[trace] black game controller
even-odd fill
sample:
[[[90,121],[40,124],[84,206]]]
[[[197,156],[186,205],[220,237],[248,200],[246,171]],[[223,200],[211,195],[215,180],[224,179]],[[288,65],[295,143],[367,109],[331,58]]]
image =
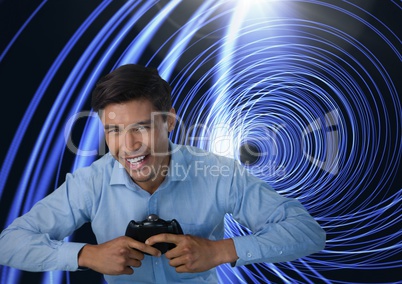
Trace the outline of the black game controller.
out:
[[[141,222],[137,222],[133,220],[129,222],[126,230],[125,235],[143,243],[150,237],[159,234],[163,233],[178,234],[184,234],[178,222],[174,219],[170,221],[166,221],[160,218],[154,214],[150,214],[146,219]],[[175,244],[169,243],[157,243],[152,246],[159,250],[160,250],[162,254],[175,247]]]

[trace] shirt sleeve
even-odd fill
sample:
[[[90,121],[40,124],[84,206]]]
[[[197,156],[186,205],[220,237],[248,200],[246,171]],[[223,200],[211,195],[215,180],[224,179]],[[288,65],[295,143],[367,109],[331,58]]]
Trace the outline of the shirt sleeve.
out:
[[[78,253],[85,244],[69,242],[65,239],[71,234],[89,220],[86,200],[82,188],[84,184],[69,174],[64,184],[49,195],[37,203],[29,212],[13,221],[0,235],[0,264],[10,266],[18,269],[37,272],[41,271],[60,270],[73,271],[78,269]]]
[[[229,211],[237,222],[251,230],[251,235],[233,237],[235,248],[239,258],[235,264],[237,266],[261,262],[268,262],[273,263],[291,261],[310,254],[318,252],[324,248],[325,244],[326,236],[325,232],[298,200],[282,196],[266,183],[248,173],[236,163],[228,201],[229,205]]]

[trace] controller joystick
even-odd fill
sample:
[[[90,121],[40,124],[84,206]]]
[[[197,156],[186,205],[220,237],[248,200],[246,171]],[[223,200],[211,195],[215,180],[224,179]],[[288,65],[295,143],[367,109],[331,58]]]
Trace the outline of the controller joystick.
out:
[[[133,220],[129,222],[126,230],[125,235],[143,243],[150,237],[159,234],[163,233],[178,234],[184,234],[179,224],[175,219],[168,221],[159,218],[159,216],[155,214],[151,214],[144,220],[140,222],[137,222]],[[175,244],[169,243],[157,243],[152,246],[161,251],[162,254],[175,247]]]

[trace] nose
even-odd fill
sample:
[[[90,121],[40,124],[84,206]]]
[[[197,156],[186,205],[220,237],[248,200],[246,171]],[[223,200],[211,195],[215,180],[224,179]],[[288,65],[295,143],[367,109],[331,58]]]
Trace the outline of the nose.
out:
[[[123,149],[127,154],[139,151],[143,145],[142,136],[138,131],[133,131],[132,129],[128,129],[124,134],[123,141]]]

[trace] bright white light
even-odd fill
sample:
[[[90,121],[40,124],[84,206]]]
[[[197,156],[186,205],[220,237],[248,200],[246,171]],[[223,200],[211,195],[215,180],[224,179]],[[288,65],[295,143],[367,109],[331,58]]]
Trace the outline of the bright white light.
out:
[[[232,131],[229,129],[228,125],[222,125],[224,124],[220,125],[215,125],[211,133],[210,142],[210,151],[218,155],[234,158],[234,154],[233,135]]]
[[[283,2],[282,0],[237,0],[236,11],[242,11],[243,14],[239,21],[247,20],[255,18],[256,19],[261,19],[274,16],[278,16],[282,6]]]

